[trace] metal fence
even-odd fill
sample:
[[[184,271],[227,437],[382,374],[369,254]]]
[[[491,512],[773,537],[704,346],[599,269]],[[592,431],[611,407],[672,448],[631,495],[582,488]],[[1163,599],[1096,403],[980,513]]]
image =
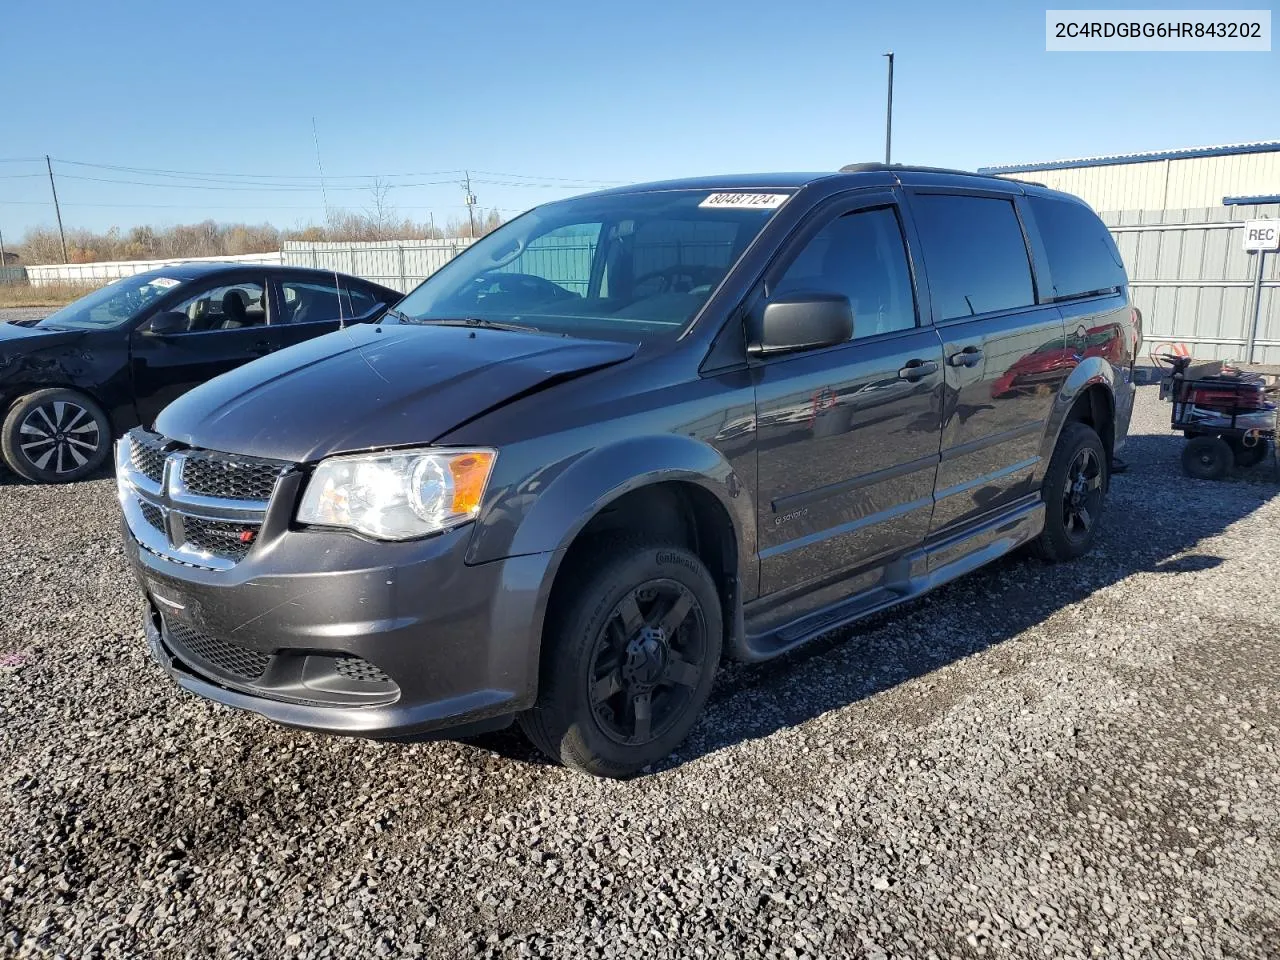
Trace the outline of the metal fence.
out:
[[[1280,217],[1280,204],[1213,207],[1183,210],[1137,211],[1100,214],[1116,239],[1129,275],[1134,302],[1143,313],[1147,344],[1166,341],[1185,343],[1197,358],[1280,364],[1280,253],[1246,253],[1243,249],[1243,220]]]
[[[440,240],[411,240],[364,242],[316,242],[286,241],[281,255],[285,264],[340,271],[374,281],[404,292],[409,291],[453,258],[473,241],[468,238],[452,238]]]
[[[136,275],[160,267],[190,262],[230,262],[276,264],[284,263],[281,252],[227,256],[175,258],[158,260],[114,261],[74,264],[32,265],[24,267],[28,281],[32,286],[45,286],[57,284],[69,284],[100,285],[118,278]]]

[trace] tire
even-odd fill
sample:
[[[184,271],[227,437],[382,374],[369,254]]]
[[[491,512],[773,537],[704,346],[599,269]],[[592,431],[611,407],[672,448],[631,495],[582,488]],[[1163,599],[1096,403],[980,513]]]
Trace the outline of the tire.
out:
[[[518,718],[522,730],[540,751],[574,770],[599,777],[626,778],[669,755],[686,737],[706,704],[720,655],[723,633],[721,604],[715,582],[699,559],[682,547],[632,542],[594,553],[567,572],[573,593],[559,596],[548,616],[544,634],[539,696],[535,706]]]
[[[1039,537],[1033,542],[1034,551],[1048,562],[1072,561],[1088,552],[1095,538],[1109,482],[1106,452],[1101,440],[1095,431],[1086,424],[1074,421],[1064,425],[1042,485],[1042,498],[1045,504],[1045,526]]]
[[[1228,442],[1232,450],[1235,465],[1244,468],[1252,467],[1262,462],[1267,456],[1269,452],[1269,442],[1264,439],[1258,439],[1252,444],[1246,446],[1242,440],[1232,438]]]
[[[11,408],[0,427],[0,451],[10,468],[21,477],[36,483],[62,483],[76,481],[92,473],[102,465],[111,450],[112,433],[109,419],[99,405],[89,397],[74,390],[58,388],[39,390],[21,398]]]
[[[1202,435],[1189,440],[1181,455],[1182,464],[1186,473],[1194,478],[1204,480],[1218,480],[1226,477],[1234,465],[1234,456],[1231,446],[1224,440],[1217,436]]]

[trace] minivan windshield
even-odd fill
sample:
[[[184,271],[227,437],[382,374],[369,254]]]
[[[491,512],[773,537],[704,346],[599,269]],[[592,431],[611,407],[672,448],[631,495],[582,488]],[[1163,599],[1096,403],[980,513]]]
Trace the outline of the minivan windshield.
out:
[[[465,322],[497,324],[577,336],[630,340],[673,339],[681,333],[734,263],[788,196],[787,192],[742,191],[733,193],[683,189],[581,197],[538,207],[480,239],[409,294],[395,309],[402,319],[423,322]]]
[[[57,329],[106,329],[121,325],[158,300],[181,282],[152,272],[119,279],[76,300],[41,320],[36,326]]]

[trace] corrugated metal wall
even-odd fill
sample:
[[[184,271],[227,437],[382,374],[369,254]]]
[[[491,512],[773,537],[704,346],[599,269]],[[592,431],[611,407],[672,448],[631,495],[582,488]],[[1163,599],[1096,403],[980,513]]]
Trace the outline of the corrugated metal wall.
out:
[[[1259,218],[1280,218],[1280,204],[1105,213],[1100,214],[1114,235],[1128,271],[1133,299],[1143,314],[1148,348],[1161,340],[1188,344],[1196,358],[1247,360],[1246,345],[1253,316],[1253,287],[1260,255],[1243,251],[1243,220]],[[1264,259],[1259,314],[1253,362],[1280,363],[1280,254],[1268,253]]]
[[[1029,180],[1079,196],[1097,210],[1165,210],[1219,206],[1225,197],[1274,195],[1280,188],[1280,151],[1135,162],[1000,174],[1012,178]]]

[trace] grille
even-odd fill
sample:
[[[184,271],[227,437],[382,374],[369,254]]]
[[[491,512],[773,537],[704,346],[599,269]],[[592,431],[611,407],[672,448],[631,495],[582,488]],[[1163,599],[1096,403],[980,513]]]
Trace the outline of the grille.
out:
[[[212,456],[192,455],[184,463],[182,476],[184,485],[189,492],[197,495],[237,500],[266,501],[270,499],[276,480],[284,469],[284,464],[270,462],[226,459]]]
[[[135,469],[144,476],[156,483],[162,482],[166,455],[163,439],[143,436],[136,432],[130,434],[130,458]]]
[[[165,527],[163,514],[161,510],[150,502],[144,500],[140,500],[139,505],[144,518],[148,524],[159,530],[164,530]]]
[[[183,516],[184,542],[204,552],[235,561],[241,560],[250,550],[253,542],[252,538],[246,542],[241,539],[241,535],[247,531],[256,535],[259,525],[240,522],[214,520],[196,517]]]
[[[166,632],[173,643],[185,653],[223,672],[247,680],[257,680],[264,674],[270,660],[270,655],[209,636],[181,623],[166,623]]]
[[[373,683],[382,683],[389,682],[390,678],[376,666],[361,658],[355,656],[335,657],[335,671],[340,675],[351,680]]]

